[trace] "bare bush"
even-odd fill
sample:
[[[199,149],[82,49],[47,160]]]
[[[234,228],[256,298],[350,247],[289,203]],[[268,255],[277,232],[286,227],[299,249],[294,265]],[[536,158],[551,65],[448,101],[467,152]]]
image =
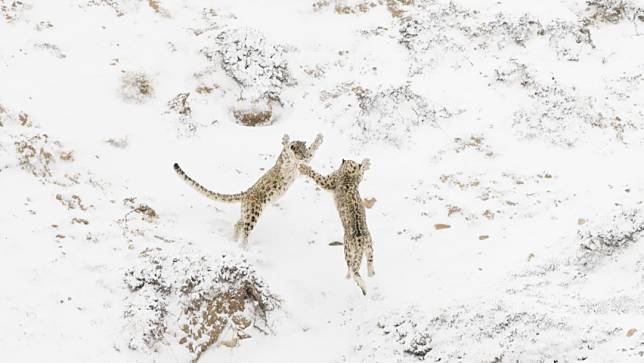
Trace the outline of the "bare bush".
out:
[[[598,130],[607,130],[606,136],[613,137],[619,142],[628,143],[629,135],[641,129],[641,125],[635,123],[629,113],[633,113],[626,104],[617,107],[609,102],[608,98],[600,99],[596,97],[582,94],[576,87],[565,86],[552,77],[545,80],[537,80],[534,75],[536,72],[525,65],[514,60],[510,60],[507,67],[495,70],[497,81],[510,85],[520,86],[532,102],[514,112],[513,117],[513,129],[519,137],[527,139],[543,139],[553,144],[566,147],[572,147],[592,132]],[[623,115],[617,114],[619,110]]]
[[[422,125],[436,125],[437,119],[437,113],[423,97],[412,91],[408,85],[399,87],[390,87],[374,93],[364,89],[356,89],[355,91],[361,111],[361,115],[356,121],[356,125],[360,132],[355,134],[355,137],[365,142],[375,139],[383,141],[399,146],[409,137],[415,127]]]
[[[267,313],[277,308],[280,302],[247,261],[224,256],[214,259],[197,254],[165,255],[158,251],[145,250],[141,257],[141,263],[128,269],[125,274],[124,281],[131,294],[128,299],[125,315],[131,335],[129,345],[131,349],[152,350],[163,338],[177,336],[179,344],[183,345],[192,353],[195,361],[210,347],[219,345],[234,346],[241,340],[250,337],[253,329],[265,333],[268,329]],[[168,316],[178,317],[178,321],[174,319],[168,320]]]
[[[408,16],[399,18],[399,42],[407,48],[417,63],[409,72],[414,73],[421,73],[426,65],[432,65],[441,60],[448,54],[464,54],[468,52],[484,52],[488,55],[491,48],[501,49],[513,46],[526,47],[527,43],[534,39],[544,38],[561,59],[578,60],[580,51],[586,46],[593,47],[589,31],[576,22],[557,19],[544,23],[527,13],[517,17],[503,13],[489,14],[459,6],[451,2],[447,4],[435,1],[418,2],[405,10]]]
[[[580,253],[576,261],[585,267],[593,267],[605,257],[614,255],[627,248],[638,241],[642,232],[644,231],[644,213],[639,209],[633,209],[618,207],[611,214],[597,217],[597,219],[589,221],[581,226],[577,233],[580,243]]]
[[[57,149],[61,146],[56,142],[52,142],[46,134],[36,134],[32,136],[21,135],[14,143],[17,157],[20,168],[34,175],[34,176],[43,178],[52,176],[52,169],[56,160],[54,156],[54,149]]]
[[[381,316],[374,328],[372,322],[366,327],[367,333],[361,337],[359,352],[367,357],[379,356],[384,361],[411,362],[422,360],[433,362],[471,361],[482,362],[503,362],[528,361],[541,362],[586,360],[596,349],[621,331],[613,325],[596,321],[588,325],[584,321],[570,319],[570,314],[547,309],[537,312],[529,308],[513,307],[501,302],[481,300],[470,304],[456,305],[428,314],[415,307]],[[565,335],[566,341],[560,340]]]
[[[217,44],[215,48],[202,49],[202,53],[212,60],[218,60],[225,72],[239,84],[242,89],[241,99],[251,103],[275,101],[282,104],[281,95],[283,88],[294,83],[294,79],[290,72],[286,58],[286,48],[281,45],[273,44],[256,30],[246,28],[226,30],[218,34],[216,38]]]
[[[603,24],[616,24],[624,20],[644,22],[644,9],[635,5],[631,2],[626,0],[590,0],[585,2],[587,3],[586,14],[582,21],[587,26]]]
[[[192,110],[189,104],[188,99],[191,93],[178,93],[175,97],[168,101],[168,109],[178,114],[182,117],[187,118],[191,118]]]
[[[6,22],[10,23],[18,20],[24,11],[30,8],[30,5],[29,5],[23,1],[15,0],[0,0],[0,13]]]
[[[126,101],[132,103],[141,104],[146,102],[152,98],[154,94],[154,89],[152,80],[148,75],[142,72],[126,72],[121,78],[121,84],[119,90],[121,97]]]

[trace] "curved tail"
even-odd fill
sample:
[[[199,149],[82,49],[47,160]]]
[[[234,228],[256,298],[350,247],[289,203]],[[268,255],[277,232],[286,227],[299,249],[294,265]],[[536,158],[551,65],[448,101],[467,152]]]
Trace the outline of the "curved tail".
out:
[[[217,201],[230,202],[238,202],[242,199],[245,194],[245,192],[238,193],[234,194],[222,194],[211,191],[206,188],[194,180],[185,173],[178,164],[179,163],[174,163],[173,167],[176,173],[189,185],[202,194],[209,198]]]

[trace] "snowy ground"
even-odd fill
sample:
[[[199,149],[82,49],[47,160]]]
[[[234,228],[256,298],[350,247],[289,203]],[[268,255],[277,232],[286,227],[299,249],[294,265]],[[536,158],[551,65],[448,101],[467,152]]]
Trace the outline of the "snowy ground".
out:
[[[401,0],[346,1],[64,0],[0,0],[0,360],[10,362],[187,362],[199,357],[199,362],[515,362],[641,362],[644,357],[644,173],[644,2],[632,0],[551,0],[535,2],[460,0],[452,2]],[[375,245],[375,277],[367,280],[367,297],[345,275],[342,247],[328,245],[343,235],[331,196],[303,178],[262,215],[246,251],[230,239],[240,206],[210,201],[187,187],[171,170],[174,161],[210,189],[226,193],[242,191],[275,162],[282,134],[309,142],[320,132],[325,140],[310,165],[326,175],[344,159],[371,158],[372,165],[361,185],[361,194],[378,200],[366,214]],[[199,356],[187,347],[185,324],[205,324],[188,306],[232,291],[241,280],[257,286],[256,305],[242,305],[227,324],[242,326],[238,339],[220,336]],[[257,316],[258,305],[268,315],[249,323],[245,319]],[[268,125],[251,127],[242,123],[257,121]]]

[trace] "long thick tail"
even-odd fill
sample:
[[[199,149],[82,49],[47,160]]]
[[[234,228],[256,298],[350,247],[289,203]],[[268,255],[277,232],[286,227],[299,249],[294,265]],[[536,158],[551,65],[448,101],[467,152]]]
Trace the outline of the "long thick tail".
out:
[[[189,185],[202,194],[211,199],[219,201],[228,202],[236,202],[241,201],[242,197],[244,196],[245,192],[238,193],[234,194],[222,194],[211,191],[206,188],[187,175],[181,168],[178,163],[174,163],[173,167],[176,173]]]

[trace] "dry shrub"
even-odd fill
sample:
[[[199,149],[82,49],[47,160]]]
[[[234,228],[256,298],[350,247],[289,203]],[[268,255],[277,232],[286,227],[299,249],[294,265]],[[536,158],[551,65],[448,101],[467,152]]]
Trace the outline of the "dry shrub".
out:
[[[611,256],[624,250],[634,243],[638,242],[644,229],[644,214],[640,209],[634,208],[626,208],[622,206],[618,206],[608,214],[599,216],[585,223],[580,225],[577,234],[580,241],[580,252],[577,258],[577,262],[583,266],[591,268],[595,266],[605,257]]]
[[[195,90],[197,93],[202,94],[209,94],[217,87],[212,87],[205,85],[199,85]]]
[[[126,137],[118,138],[112,138],[105,140],[105,142],[114,147],[124,149],[122,148],[126,148],[129,144],[129,142],[127,136]]]
[[[233,111],[233,116],[242,124],[246,126],[256,126],[268,124],[271,120],[273,114],[271,109],[261,111],[243,111],[237,110]]]
[[[33,46],[37,48],[44,50],[50,53],[56,57],[60,59],[63,59],[67,57],[57,45],[50,43],[44,42],[42,43],[38,43]]]
[[[489,158],[494,156],[494,153],[491,148],[486,142],[484,136],[478,135],[470,135],[469,137],[461,138],[454,138],[454,151],[457,153],[461,153],[469,149],[474,150],[483,154]]]
[[[357,98],[361,113],[355,122],[356,129],[355,138],[365,143],[375,140],[385,142],[400,147],[406,142],[416,128],[422,125],[429,125],[436,126],[439,118],[450,115],[447,110],[438,111],[422,96],[414,92],[409,85],[397,87],[391,87],[374,92],[360,87],[353,87],[352,91]]]
[[[582,19],[582,23],[586,26],[605,24],[616,24],[624,20],[635,20],[644,21],[644,9],[638,7],[629,1],[623,0],[591,0],[586,2],[587,7],[586,10],[587,15]]]
[[[333,9],[336,14],[344,15],[366,13],[376,7],[384,5],[392,17],[401,18],[404,11],[401,6],[402,5],[407,6],[413,4],[413,0],[367,0],[354,2],[340,1],[336,0]],[[314,11],[320,11],[331,6],[331,2],[328,0],[320,0],[312,4]]]
[[[75,194],[68,198],[67,198],[60,194],[56,194],[56,199],[64,206],[68,209],[70,210],[75,209],[79,209],[83,211],[87,210],[88,206],[84,205],[82,200],[79,196]]]
[[[0,127],[4,126],[8,126],[15,125],[23,127],[32,127],[33,124],[29,115],[25,112],[21,111],[17,114],[1,104],[0,105]]]
[[[392,17],[397,18],[402,18],[404,11],[403,9],[402,11],[401,5],[403,5],[408,6],[413,4],[413,0],[386,0],[386,3],[387,9],[390,13]]]
[[[51,177],[53,165],[55,161],[53,154],[53,149],[61,146],[56,142],[51,142],[46,134],[38,134],[31,136],[21,135],[16,142],[14,142],[18,163],[21,168],[37,177]]]
[[[169,11],[161,6],[159,1],[157,0],[148,0],[147,2],[149,7],[155,12],[160,15],[164,17],[169,18],[171,17]]]
[[[312,4],[314,10],[317,11],[318,11],[329,6],[330,4],[331,3],[327,0],[320,0]]]
[[[177,113],[183,117],[190,118],[192,114],[192,110],[188,102],[188,98],[190,95],[190,93],[178,93],[175,97],[168,101],[168,106],[170,110]]]
[[[122,7],[117,0],[90,0],[87,4],[87,6],[105,6],[111,8],[115,12],[118,17],[125,15],[125,11]]]
[[[19,19],[20,15],[24,10],[29,8],[30,6],[21,1],[15,0],[0,0],[0,12],[5,21],[9,23],[13,22]]]
[[[130,197],[123,200],[124,205],[130,208],[130,211],[126,213],[123,219],[127,219],[127,217],[132,213],[136,213],[140,215],[142,219],[148,222],[152,223],[158,220],[159,216],[156,211],[152,208],[145,204],[136,202],[137,197]]]
[[[244,259],[236,259],[225,255],[216,259],[198,254],[162,254],[158,248],[154,251],[146,250],[141,254],[142,260],[140,264],[131,268],[126,271],[124,281],[130,293],[125,314],[132,336],[129,343],[130,349],[152,350],[165,337],[177,337],[179,344],[184,345],[193,356],[193,361],[198,360],[202,353],[211,347],[221,345],[232,347],[238,345],[240,340],[251,337],[252,328],[264,333],[268,330],[267,323],[267,313],[279,307],[279,299],[272,294],[265,283]]]
[[[125,101],[138,104],[142,104],[152,98],[154,94],[154,89],[152,80],[148,75],[142,72],[126,72],[121,79],[120,94]]]
[[[336,3],[336,5],[334,9],[337,14],[352,14],[365,13],[378,5],[378,3],[370,1],[365,1],[351,6],[341,5]]]
[[[201,51],[209,59],[218,62],[226,73],[241,86],[241,99],[252,103],[273,101],[282,104],[281,95],[283,88],[295,84],[295,79],[291,74],[286,57],[287,47],[274,43],[257,30],[246,28],[224,30],[216,36],[216,47],[206,48]]]
[[[1,104],[0,105],[0,127],[3,127],[4,125],[4,124],[3,120],[8,117],[8,112],[5,107]]]

